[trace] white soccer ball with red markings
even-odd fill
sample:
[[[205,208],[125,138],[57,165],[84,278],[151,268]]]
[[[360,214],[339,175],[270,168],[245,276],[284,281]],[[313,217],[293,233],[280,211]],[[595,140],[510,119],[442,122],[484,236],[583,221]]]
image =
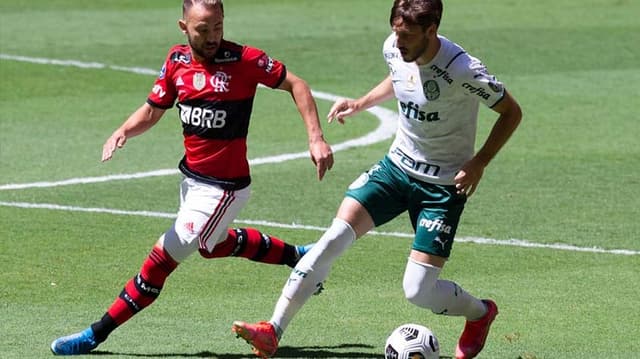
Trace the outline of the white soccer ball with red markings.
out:
[[[439,359],[439,344],[437,338],[430,329],[424,326],[416,324],[403,324],[394,330],[387,339],[385,347],[385,359]]]

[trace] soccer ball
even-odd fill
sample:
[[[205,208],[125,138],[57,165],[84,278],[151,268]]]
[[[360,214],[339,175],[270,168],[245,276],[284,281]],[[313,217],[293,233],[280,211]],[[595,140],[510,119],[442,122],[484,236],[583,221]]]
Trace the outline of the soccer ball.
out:
[[[403,324],[394,330],[387,339],[385,346],[385,359],[439,359],[439,344],[437,339],[431,330],[424,326],[416,324]]]

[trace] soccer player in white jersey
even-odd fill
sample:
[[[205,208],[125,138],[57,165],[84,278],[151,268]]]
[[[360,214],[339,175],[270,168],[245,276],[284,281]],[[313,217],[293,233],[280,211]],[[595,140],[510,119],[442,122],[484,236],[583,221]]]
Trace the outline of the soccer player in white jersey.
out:
[[[443,9],[441,0],[394,0],[390,16],[391,34],[384,43],[383,56],[389,67],[389,75],[365,95],[357,99],[339,99],[331,109],[327,118],[344,123],[344,118],[396,97],[398,104],[399,124],[395,139],[385,157],[351,184],[332,224],[312,250],[296,265],[284,287],[270,321],[253,324],[235,321],[231,330],[250,343],[258,356],[269,357],[275,354],[279,340],[292,318],[326,277],[334,260],[368,231],[408,211],[415,234],[403,281],[405,296],[412,303],[440,315],[465,316],[466,323],[456,348],[456,359],[473,358],[482,350],[491,324],[499,312],[493,300],[475,298],[454,282],[438,278],[449,256],[457,227],[467,198],[474,193],[486,167],[507,141],[519,124],[522,116],[519,105],[501,83],[489,73],[483,63],[459,46],[437,33]],[[483,103],[497,113],[498,117],[490,133],[479,150],[474,151],[479,103]]]

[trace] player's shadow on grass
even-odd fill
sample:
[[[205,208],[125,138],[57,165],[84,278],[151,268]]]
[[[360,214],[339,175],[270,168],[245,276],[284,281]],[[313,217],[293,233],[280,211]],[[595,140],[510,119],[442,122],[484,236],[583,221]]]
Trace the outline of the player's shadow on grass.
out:
[[[279,348],[276,355],[276,358],[297,358],[301,359],[322,358],[351,358],[366,359],[373,358],[380,359],[384,357],[383,348],[381,345],[381,353],[368,353],[358,352],[352,349],[363,348],[370,349],[374,348],[373,346],[360,344],[342,344],[335,346],[316,346],[299,348],[295,347],[284,346]],[[337,349],[351,349],[353,350],[348,352],[335,351]],[[440,359],[453,359],[452,357],[444,356],[440,356]],[[221,358],[225,358],[223,355]]]
[[[358,351],[358,349],[372,349],[374,346],[361,344],[342,344],[334,346],[319,346],[305,347],[301,348],[288,346],[279,347],[276,358],[297,358],[301,359],[306,358],[338,358],[369,359],[371,358],[380,359],[385,355],[382,353],[369,353]],[[91,355],[101,355],[108,356],[112,355],[151,358],[199,358],[222,359],[254,359],[258,357],[248,353],[244,354],[218,353],[208,351],[193,353],[151,353],[145,354],[102,351],[93,351]],[[440,359],[452,359],[452,357],[445,356],[441,356]]]
[[[316,346],[297,348],[299,347],[284,346],[280,347],[277,352],[276,358],[296,358],[300,359],[307,358],[339,358],[368,359],[372,358],[379,359],[383,357],[384,353],[366,353],[357,350],[360,349],[372,349],[374,346],[361,344],[341,344],[333,346]],[[143,354],[137,353],[130,353],[103,351],[92,351],[91,355],[101,355],[108,356],[112,355],[151,358],[199,358],[222,359],[253,359],[258,358],[254,355],[249,353],[245,354],[218,353],[207,351],[192,353],[147,353]],[[440,356],[441,359],[453,359],[452,357],[446,356]]]
[[[362,348],[371,349],[375,346],[359,344],[342,344],[335,346],[316,346],[300,348],[284,346],[279,348],[276,354],[275,358],[296,358],[300,359],[323,358],[351,358],[366,359],[373,358],[380,359],[384,358],[384,349],[382,344],[379,353],[368,353],[358,352],[354,350],[348,352],[334,351],[337,349],[355,349]],[[440,356],[439,359],[453,359],[452,357],[446,356]],[[225,358],[223,355],[219,358]]]

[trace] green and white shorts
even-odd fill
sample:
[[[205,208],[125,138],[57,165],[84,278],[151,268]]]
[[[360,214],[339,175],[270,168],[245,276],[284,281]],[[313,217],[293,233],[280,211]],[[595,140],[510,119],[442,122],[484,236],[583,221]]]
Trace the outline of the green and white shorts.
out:
[[[466,195],[457,195],[455,185],[441,185],[424,182],[410,177],[386,156],[380,162],[364,173],[350,185],[345,195],[356,200],[364,206],[371,216],[376,226],[385,224],[407,210],[409,214],[415,234],[412,248],[422,252],[447,258],[449,257],[457,227],[466,202]]]

